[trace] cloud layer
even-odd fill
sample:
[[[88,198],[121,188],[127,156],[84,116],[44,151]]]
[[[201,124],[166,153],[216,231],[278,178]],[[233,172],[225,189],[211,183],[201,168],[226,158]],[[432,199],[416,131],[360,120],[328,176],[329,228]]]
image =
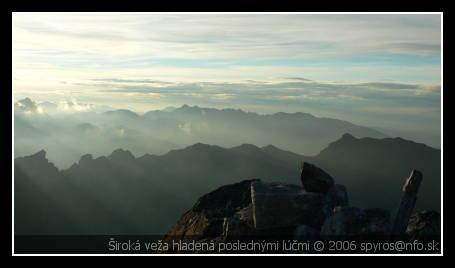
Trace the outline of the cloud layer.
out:
[[[13,17],[14,81],[16,99],[28,97],[42,101],[59,101],[72,98],[84,103],[92,103],[141,111],[181,105],[185,103],[206,106],[239,108],[267,113],[282,111],[308,111],[323,116],[331,116],[369,125],[423,127],[439,131],[440,123],[441,19],[439,14],[413,15],[396,14],[392,15],[264,14],[141,14],[15,13]]]

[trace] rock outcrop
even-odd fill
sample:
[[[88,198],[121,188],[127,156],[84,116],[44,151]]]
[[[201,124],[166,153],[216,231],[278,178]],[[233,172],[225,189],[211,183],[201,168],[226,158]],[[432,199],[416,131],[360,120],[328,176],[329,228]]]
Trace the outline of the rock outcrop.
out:
[[[411,240],[420,239],[431,239],[436,237],[441,234],[441,216],[438,212],[434,211],[422,211],[417,213],[416,213],[411,217],[407,226],[406,233]]]
[[[374,237],[386,238],[390,236],[393,222],[389,211],[378,208],[358,208],[349,206],[347,190],[343,185],[335,184],[334,179],[320,168],[305,162],[302,166],[302,186],[277,182],[271,183],[264,182],[259,179],[244,181],[222,187],[201,197],[196,203],[191,210],[185,213],[182,217],[168,233],[164,239],[166,241],[178,239],[183,240],[205,240],[209,239],[221,241],[232,239],[244,239],[260,237],[266,239],[274,238],[287,239],[329,239],[335,237],[350,237],[354,236],[363,238]],[[409,237],[417,239],[423,235],[433,235],[439,233],[440,222],[437,212],[424,212],[413,215],[408,226],[407,233]]]
[[[326,219],[321,229],[321,236],[346,236],[359,235],[363,236],[374,235],[388,235],[390,227],[390,214],[388,211],[381,209],[363,209],[352,207],[338,207],[334,209],[334,214]]]
[[[241,182],[229,185],[223,186],[214,191],[199,198],[193,208],[184,214],[180,220],[175,224],[165,237],[165,240],[170,238],[175,239],[200,239],[213,238],[240,233],[243,234],[248,234],[252,229],[251,198],[251,184],[260,180],[246,180]]]
[[[330,213],[334,206],[328,201],[332,201],[326,194],[305,191],[300,187],[296,185],[289,185],[278,183],[270,183],[256,182],[251,185],[252,212],[254,228],[258,230],[263,230],[296,226],[303,224],[314,227],[319,227]]]
[[[304,190],[311,192],[327,193],[330,188],[334,186],[334,180],[331,176],[321,169],[307,162],[303,162],[301,168],[301,182]]]
[[[413,170],[410,175],[407,179],[402,189],[403,193],[402,199],[395,218],[395,221],[392,228],[392,234],[397,235],[401,235],[405,233],[409,221],[414,208],[417,201],[417,193],[421,183],[422,179],[422,175],[420,171]]]

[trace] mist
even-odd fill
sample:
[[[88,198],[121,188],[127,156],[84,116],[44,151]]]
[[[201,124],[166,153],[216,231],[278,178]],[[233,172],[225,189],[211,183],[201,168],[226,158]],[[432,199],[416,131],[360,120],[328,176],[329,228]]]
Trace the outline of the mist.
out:
[[[91,154],[96,157],[110,154],[113,150],[120,148],[131,151],[135,156],[150,154],[160,155],[174,149],[182,148],[197,143],[215,144],[220,146],[231,147],[246,143],[262,146],[272,144],[286,150],[305,155],[315,155],[331,142],[345,133],[350,133],[358,137],[384,137],[388,136],[379,131],[340,120],[325,118],[319,118],[307,113],[289,113],[261,114],[243,111],[239,109],[217,109],[186,105],[176,108],[170,107],[163,110],[154,110],[141,114],[126,109],[114,110],[104,107],[100,109],[90,105],[67,103],[61,109],[49,102],[39,103],[27,98],[17,102],[15,112],[15,157],[28,155],[43,149],[47,151],[49,159],[61,169],[66,168],[77,162],[82,155]]]

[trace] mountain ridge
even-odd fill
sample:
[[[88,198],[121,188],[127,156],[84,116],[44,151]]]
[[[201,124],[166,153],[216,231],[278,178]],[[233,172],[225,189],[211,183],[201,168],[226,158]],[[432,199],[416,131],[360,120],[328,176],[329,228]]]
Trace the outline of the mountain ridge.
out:
[[[146,157],[159,157],[182,152],[186,153],[190,153],[193,151],[205,151],[214,152],[222,150],[242,152],[250,151],[254,151],[266,153],[268,152],[279,153],[283,153],[305,158],[321,156],[328,150],[330,150],[339,145],[346,146],[346,142],[359,142],[368,141],[389,143],[390,142],[396,142],[397,147],[404,143],[413,146],[418,146],[425,149],[436,151],[440,151],[440,149],[429,146],[423,143],[417,142],[399,137],[378,139],[371,138],[367,137],[363,138],[357,138],[348,133],[344,133],[338,140],[332,142],[318,154],[313,156],[307,156],[293,152],[281,149],[271,144],[261,147],[250,143],[246,143],[231,147],[227,147],[199,142],[179,149],[174,149],[162,154],[153,154],[147,153],[136,157],[130,150],[119,148],[113,150],[109,155],[93,158],[93,154],[86,154],[80,157],[79,161],[83,159],[87,159],[87,156],[90,156],[91,160],[95,160],[99,158],[106,158],[111,159],[117,155],[122,155],[128,158],[138,159]],[[46,157],[46,150],[42,149],[41,150],[31,155],[16,158],[32,157],[37,155]],[[399,145],[398,142],[402,142]],[[78,164],[76,162],[72,164]]]
[[[137,157],[127,150],[114,150],[110,155],[97,157],[87,154],[82,157],[68,169],[58,170],[47,158],[44,150],[27,157],[19,157],[15,159],[15,198],[20,205],[14,213],[18,213],[18,225],[16,229],[18,233],[55,234],[52,228],[45,224],[58,224],[57,230],[63,234],[100,234],[107,232],[118,234],[132,234],[157,233],[166,231],[195,200],[198,196],[223,185],[249,179],[260,179],[264,181],[279,181],[283,183],[292,183],[298,180],[297,172],[302,161],[313,163],[338,177],[338,181],[350,188],[351,203],[372,207],[395,208],[400,197],[403,180],[411,168],[421,169],[425,177],[418,203],[419,209],[440,209],[440,159],[437,154],[441,151],[434,149],[429,157],[412,152],[417,158],[408,157],[404,159],[397,158],[392,152],[385,160],[375,161],[369,166],[363,166],[356,161],[363,156],[350,157],[346,152],[342,154],[346,161],[345,165],[337,165],[338,159],[311,157],[296,154],[282,150],[272,145],[260,147],[251,144],[229,148],[199,143],[179,150],[174,150],[162,155],[144,155]],[[33,221],[32,216],[47,220],[30,229],[28,223]],[[353,138],[351,147],[361,145],[361,139]],[[43,183],[45,194],[32,188]],[[79,204],[77,209],[69,214],[67,210],[71,211],[75,203]],[[392,163],[401,161],[403,166],[398,168]],[[26,214],[29,210],[37,211],[32,214]],[[70,223],[77,220],[80,224]],[[364,149],[355,151],[363,153]],[[394,148],[400,145],[392,144]]]
[[[184,105],[175,109],[149,111],[142,115],[127,109],[118,109],[98,113],[96,108],[84,109],[91,106],[79,104],[69,110],[49,114],[36,108],[36,103],[30,100],[22,104],[25,110],[19,107],[15,110],[15,155],[22,156],[31,154],[42,148],[46,148],[49,157],[58,167],[69,167],[84,154],[106,155],[116,148],[129,149],[134,155],[155,154],[163,154],[171,150],[186,147],[202,141],[208,144],[216,144],[223,147],[233,147],[242,144],[254,144],[260,147],[272,144],[284,150],[306,155],[315,155],[329,143],[348,131],[357,137],[367,137],[382,138],[387,136],[374,129],[337,119],[321,118],[303,112],[289,113],[280,112],[272,114],[262,114],[235,109],[221,109]]]

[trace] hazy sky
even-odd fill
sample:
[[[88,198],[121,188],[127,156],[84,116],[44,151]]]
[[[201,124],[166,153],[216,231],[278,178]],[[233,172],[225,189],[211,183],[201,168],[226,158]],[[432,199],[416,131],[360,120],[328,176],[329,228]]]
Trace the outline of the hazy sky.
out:
[[[142,111],[185,104],[213,107],[230,107],[265,113],[284,111],[299,111],[348,120],[365,125],[409,129],[422,129],[439,132],[440,125],[441,19],[439,14],[417,15],[395,15],[259,14],[77,14],[15,13],[13,19],[14,86],[16,100],[27,96],[38,101],[72,99],[84,102]]]

